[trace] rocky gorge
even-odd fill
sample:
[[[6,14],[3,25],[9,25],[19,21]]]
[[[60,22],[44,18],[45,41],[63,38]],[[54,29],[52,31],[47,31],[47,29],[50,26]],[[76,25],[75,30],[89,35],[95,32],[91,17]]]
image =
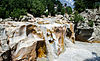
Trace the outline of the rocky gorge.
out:
[[[1,22],[0,25],[0,61],[29,61],[36,61],[38,57],[39,58],[40,58],[44,57],[46,61],[47,60],[52,61],[63,52],[64,52],[66,45],[65,41],[72,41],[70,42],[75,43],[75,38],[74,27],[73,23],[67,21],[64,19],[65,20],[60,19],[64,17],[60,16],[57,16],[59,17],[54,17],[53,19],[49,18],[35,18],[35,21],[32,16],[31,19],[27,22],[21,22],[9,21]]]
[[[89,51],[86,47],[85,49],[82,42],[81,44],[83,45],[77,44],[81,42],[76,42],[75,40],[87,42],[91,43],[100,43],[100,33],[99,35],[100,28],[99,24],[100,18],[100,14],[96,14],[91,10],[87,10],[79,14],[82,15],[85,19],[85,21],[83,22],[79,22],[78,25],[76,32],[74,32],[74,26],[75,24],[71,21],[69,21],[69,18],[61,15],[56,15],[58,16],[52,17],[34,18],[31,14],[27,14],[27,16],[25,16],[21,19],[22,20],[17,22],[15,21],[11,21],[14,20],[10,18],[6,19],[0,19],[0,61],[68,61],[84,61],[86,59],[90,58],[94,58],[94,54],[93,56],[92,53],[94,51]],[[91,19],[93,22],[93,27],[89,26],[89,24],[88,24]],[[97,49],[98,47],[93,44]],[[87,46],[89,45],[85,43]],[[99,44],[96,45],[100,46]],[[77,33],[77,35],[74,34]],[[94,59],[93,59],[94,61],[96,60]],[[93,13],[93,18],[92,16]],[[64,59],[63,57],[64,55]],[[88,14],[87,12],[88,11]],[[89,47],[90,49],[90,46]],[[78,52],[80,53],[77,53]],[[82,54],[83,53],[85,54]],[[77,60],[74,60],[75,59]]]

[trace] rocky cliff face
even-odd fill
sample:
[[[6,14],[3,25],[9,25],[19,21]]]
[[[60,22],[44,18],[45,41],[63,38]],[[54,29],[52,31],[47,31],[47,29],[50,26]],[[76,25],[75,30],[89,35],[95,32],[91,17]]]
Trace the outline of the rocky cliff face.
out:
[[[78,40],[83,41],[91,42],[95,42],[100,43],[100,33],[99,35],[100,29],[100,14],[98,9],[87,9],[83,12],[79,14],[83,16],[85,21],[83,22],[85,23],[81,22],[79,23],[77,29],[78,27],[78,34],[77,32],[78,35],[77,36]],[[90,21],[91,22],[93,22],[93,24],[90,24],[93,26],[89,26]]]
[[[72,23],[67,21],[63,19],[63,20],[59,17],[53,17],[55,18],[50,19],[52,18],[40,18],[30,19],[33,21],[29,22],[16,22],[12,21],[2,22],[0,24],[0,61],[29,61],[40,61],[41,59],[42,58],[47,61],[47,60],[52,61],[58,57],[56,56],[59,56],[63,51],[64,53],[65,48],[67,44],[67,43],[65,42],[70,41],[74,43],[75,41],[73,24]]]

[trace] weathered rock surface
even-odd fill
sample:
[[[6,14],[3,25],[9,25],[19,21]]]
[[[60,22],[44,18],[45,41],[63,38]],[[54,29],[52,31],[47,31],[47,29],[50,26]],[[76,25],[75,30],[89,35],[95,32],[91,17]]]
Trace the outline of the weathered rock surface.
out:
[[[56,56],[59,56],[63,51],[64,53],[65,48],[67,44],[67,43],[65,42],[70,41],[74,43],[75,41],[73,24],[69,22],[65,21],[67,20],[57,19],[55,16],[54,18],[50,19],[52,18],[35,18],[36,21],[33,21],[34,19],[30,22],[15,22],[13,21],[1,22],[0,27],[0,60],[7,61],[36,61],[38,57],[38,60],[39,61],[39,59],[41,59],[48,61],[46,60],[52,61],[58,57]],[[43,58],[44,56],[44,59]]]
[[[100,35],[99,34],[100,30],[99,32],[100,28],[100,14],[99,16],[100,12],[99,14],[97,9],[85,9],[87,10],[79,14],[83,16],[85,21],[83,22],[78,23],[78,25],[77,29],[78,27],[76,39],[80,41],[93,42],[95,42],[100,43]],[[90,20],[91,21],[94,23],[90,25],[94,25],[91,27],[89,25]]]
[[[91,37],[87,40],[91,41],[89,42],[100,43],[100,26],[94,26],[94,32],[93,32]]]

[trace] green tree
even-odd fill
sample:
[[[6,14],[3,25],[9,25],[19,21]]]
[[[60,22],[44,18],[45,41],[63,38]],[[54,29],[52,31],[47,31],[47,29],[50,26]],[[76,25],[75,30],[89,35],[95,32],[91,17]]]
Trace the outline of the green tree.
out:
[[[30,12],[35,16],[40,16],[44,13],[45,9],[45,8],[42,3],[38,0],[34,0],[32,4],[32,9],[31,7]]]
[[[66,10],[65,10],[64,6],[61,11],[61,15],[64,15]]]
[[[85,0],[83,1],[84,3],[86,8],[92,9],[95,8],[95,1],[97,0]]]
[[[57,5],[58,7],[57,8],[57,12],[61,12],[61,11],[63,7],[60,1],[57,1]]]
[[[75,12],[74,16],[74,20],[73,18],[74,22],[75,22],[78,23],[76,22],[82,21],[85,19],[77,12]]]
[[[76,35],[77,37],[78,32],[77,34],[78,31],[77,30],[78,22],[83,22],[84,20],[84,18],[76,11],[74,14],[73,18],[70,18],[71,21],[74,21],[75,26],[74,24],[75,37]]]
[[[57,9],[60,13],[62,9],[62,5],[59,0],[0,0],[0,17],[5,18],[12,17],[13,18],[17,17],[16,18],[20,17],[20,15],[23,15],[28,12],[28,13],[32,13],[34,16],[38,16],[38,17],[42,15],[43,13],[44,15],[45,10],[48,9],[48,13],[52,14],[50,15],[55,15],[56,11],[55,13],[55,6],[59,6],[58,7]]]
[[[64,6],[66,7],[67,5],[65,2]]]
[[[1,7],[5,8],[5,10],[3,9],[3,10],[0,10],[0,11],[4,11],[5,15],[4,14],[1,14],[3,18],[3,17],[5,18],[8,17],[8,14],[10,14],[11,17],[14,17],[14,18],[17,17],[18,18],[21,15],[25,14],[26,12],[32,13],[34,16],[41,16],[44,12],[46,10],[46,6],[44,5],[45,2],[44,1],[46,1],[46,0],[40,0],[40,1],[39,0],[2,0],[0,3],[2,3],[0,4]],[[6,13],[5,11],[7,11]],[[44,3],[43,2],[44,2]],[[3,13],[3,12],[2,13]]]
[[[85,4],[83,0],[75,0],[75,4],[74,2],[75,8],[74,9],[80,13],[81,12],[85,10]]]
[[[22,9],[17,8],[16,10],[16,8],[11,12],[10,16],[13,18],[19,18],[21,14],[22,15],[25,15],[26,13],[24,9],[20,10]]]
[[[91,27],[93,27],[93,21],[91,21],[93,20],[89,21],[88,25]]]
[[[4,18],[5,16],[5,12],[6,12],[5,8],[1,7],[0,8],[0,18]]]
[[[75,1],[74,6],[75,4],[75,8],[74,9],[80,13],[81,12],[85,10],[86,9],[92,9],[97,8],[95,6],[95,2],[100,2],[100,0],[73,0]]]
[[[33,1],[35,0],[10,0],[10,6],[12,9],[16,8],[23,9],[21,8],[26,9],[30,9]]]
[[[5,18],[9,17],[9,11],[6,10],[6,8],[0,7],[0,18]]]
[[[45,0],[39,0],[43,5],[46,11],[47,5],[47,1]]]
[[[73,20],[71,17],[71,21],[74,21],[75,26],[74,24],[74,30],[77,30],[77,26],[79,21],[84,21],[84,18],[76,11],[74,14]]]
[[[68,14],[72,14],[72,9],[69,5],[68,7],[67,5],[66,10]]]
[[[51,1],[53,0],[48,0],[47,3],[48,12],[52,15],[54,16],[55,14],[54,4],[55,3]]]
[[[47,17],[48,17],[49,13],[47,12],[46,11],[44,15]]]
[[[26,3],[28,3],[28,0],[26,0],[26,2],[25,2],[25,0],[21,0],[21,1],[20,0],[3,0],[1,1],[1,5],[0,6],[3,7],[2,9],[0,9],[0,12],[5,13],[0,15],[0,17],[2,16],[2,18],[7,18],[11,16],[12,17],[15,18],[15,17],[18,18],[20,15],[24,15],[26,13],[26,7],[27,7],[27,4]],[[3,9],[4,8],[4,9]],[[18,16],[17,16],[18,15]]]

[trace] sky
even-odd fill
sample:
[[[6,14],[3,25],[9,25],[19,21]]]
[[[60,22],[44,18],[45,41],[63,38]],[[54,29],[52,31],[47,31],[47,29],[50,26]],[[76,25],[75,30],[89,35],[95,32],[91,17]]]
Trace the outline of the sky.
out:
[[[74,0],[60,0],[60,2],[64,5],[66,2],[67,4],[67,6],[72,6],[70,7],[74,8]]]

